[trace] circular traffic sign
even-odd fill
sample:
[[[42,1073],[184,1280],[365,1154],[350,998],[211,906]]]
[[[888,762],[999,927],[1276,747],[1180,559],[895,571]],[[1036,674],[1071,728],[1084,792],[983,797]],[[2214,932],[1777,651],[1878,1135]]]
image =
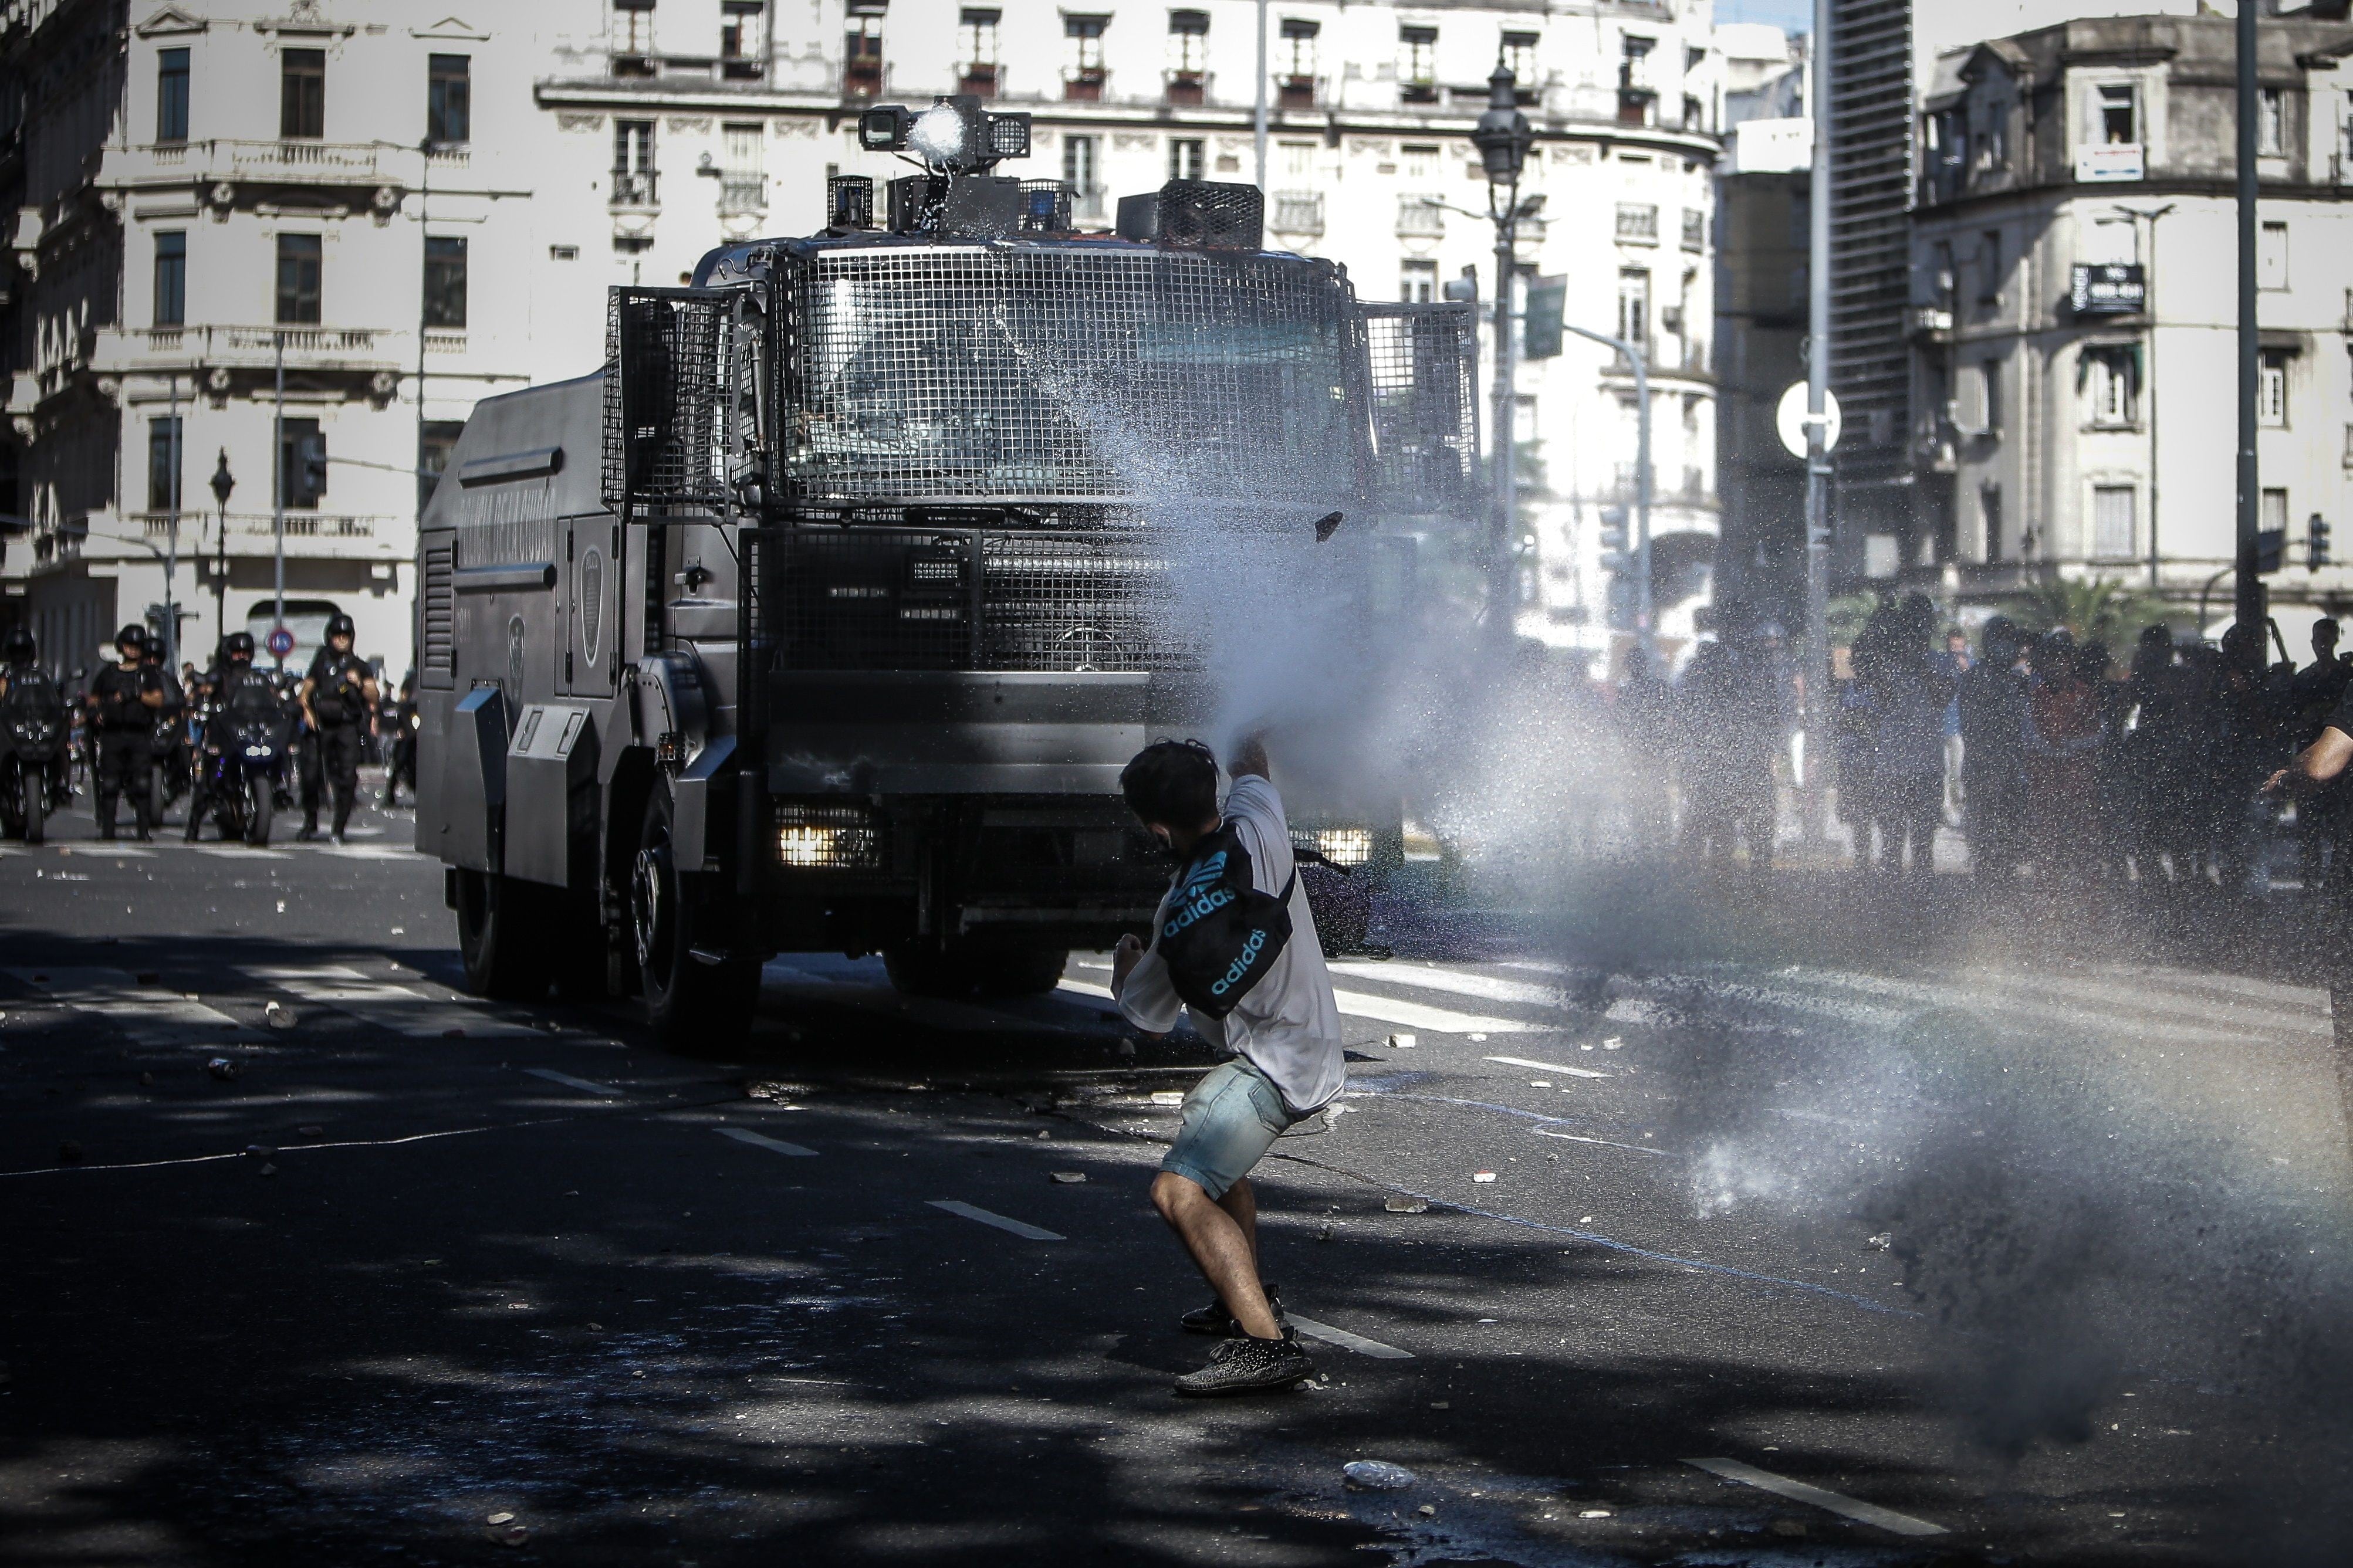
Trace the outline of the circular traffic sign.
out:
[[[281,625],[271,631],[266,640],[266,647],[274,658],[282,659],[293,651],[297,639],[290,629]]]
[[[1808,454],[1806,422],[1810,390],[1807,382],[1799,381],[1788,387],[1778,401],[1776,418],[1778,434],[1786,449],[1793,456],[1803,459]],[[1842,429],[1841,411],[1834,394],[1825,389],[1825,420],[1822,447],[1825,451],[1835,448]]]

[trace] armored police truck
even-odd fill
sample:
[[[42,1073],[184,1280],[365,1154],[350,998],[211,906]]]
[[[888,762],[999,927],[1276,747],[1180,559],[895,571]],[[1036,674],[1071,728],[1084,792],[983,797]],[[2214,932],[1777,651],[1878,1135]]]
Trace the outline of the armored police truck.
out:
[[[430,503],[419,538],[417,847],[444,860],[469,984],[493,996],[637,991],[664,1039],[723,1038],[747,1026],[763,961],[785,950],[882,953],[895,985],[923,994],[1045,991],[1058,984],[1069,952],[1146,927],[1168,870],[1122,807],[1117,773],[1150,737],[1198,733],[1218,696],[1182,574],[1251,532],[1314,539],[1314,587],[1377,601],[1396,564],[1377,514],[1460,510],[1476,470],[1469,307],[1363,304],[1333,262],[1265,250],[1256,188],[1182,180],[1121,204],[1114,233],[1076,231],[1067,186],[990,173],[1028,148],[1029,121],[949,98],[918,112],[889,106],[861,116],[860,141],[919,169],[887,184],[881,223],[871,180],[834,178],[823,232],[712,251],[687,288],[613,289],[601,371],[479,404]],[[1396,857],[1397,788],[1326,778],[1296,803],[1304,843],[1345,864]]]

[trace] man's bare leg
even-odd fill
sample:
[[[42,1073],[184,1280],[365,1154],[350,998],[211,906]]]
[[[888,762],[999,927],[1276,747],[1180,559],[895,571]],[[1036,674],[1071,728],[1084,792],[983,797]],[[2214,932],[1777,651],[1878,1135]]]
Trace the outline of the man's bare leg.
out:
[[[1193,1259],[1244,1333],[1265,1340],[1282,1337],[1258,1277],[1254,1254],[1255,1206],[1245,1183],[1238,1183],[1227,1198],[1242,1192],[1240,1206],[1248,1210],[1248,1226],[1223,1204],[1210,1200],[1202,1187],[1187,1177],[1163,1171],[1156,1174],[1150,1193],[1155,1207],[1181,1240]]]
[[[1253,1274],[1258,1270],[1256,1224],[1256,1208],[1254,1190],[1247,1177],[1236,1181],[1218,1204],[1235,1222],[1241,1231],[1250,1249]]]

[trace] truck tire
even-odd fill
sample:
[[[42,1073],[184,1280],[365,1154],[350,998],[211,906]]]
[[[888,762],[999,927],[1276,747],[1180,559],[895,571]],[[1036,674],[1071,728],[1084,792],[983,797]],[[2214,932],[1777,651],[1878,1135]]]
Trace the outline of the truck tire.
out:
[[[649,801],[630,875],[629,894],[631,933],[647,1017],[658,1041],[666,1048],[700,1052],[732,1049],[748,1034],[757,1000],[761,966],[756,961],[727,956],[712,963],[695,953],[696,909],[689,900],[693,889],[677,870],[671,846],[673,806],[667,784],[658,785]]]
[[[459,947],[468,991],[500,1000],[537,1001],[544,997],[551,979],[544,926],[533,889],[500,875],[459,868],[456,873],[456,905]]]
[[[979,949],[969,946],[921,943],[894,948],[885,952],[885,970],[894,988],[905,995],[957,999],[976,994],[1004,996],[1043,994],[1057,988],[1068,962],[1068,949]]]

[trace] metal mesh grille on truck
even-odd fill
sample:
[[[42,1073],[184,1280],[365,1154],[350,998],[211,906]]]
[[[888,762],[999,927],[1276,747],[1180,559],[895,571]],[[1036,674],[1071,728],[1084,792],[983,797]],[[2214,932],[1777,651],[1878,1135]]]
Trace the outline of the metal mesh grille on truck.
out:
[[[617,289],[609,291],[604,412],[603,500],[617,508],[626,502],[712,508],[728,503],[730,473],[760,445],[753,394],[765,296],[756,285],[719,289]]]
[[[1345,280],[1327,263],[1299,258],[1172,251],[1099,243],[822,247],[778,257],[780,408],[790,411],[776,476],[786,498],[802,502],[1036,501],[1181,497],[1198,501],[1345,506],[1363,490],[1363,433],[1350,425],[1360,374],[1356,318]]]
[[[925,530],[860,526],[843,530],[807,528],[778,531],[764,550],[778,668],[795,669],[955,669],[1051,671],[1134,671],[1183,668],[1189,651],[1169,640],[1151,618],[1156,596],[1163,600],[1167,562],[1145,551],[1138,535]]]
[[[1472,304],[1451,302],[1426,304],[1366,304],[1363,308],[1369,368],[1376,497],[1384,510],[1409,512],[1460,511],[1477,484],[1476,326]]]

